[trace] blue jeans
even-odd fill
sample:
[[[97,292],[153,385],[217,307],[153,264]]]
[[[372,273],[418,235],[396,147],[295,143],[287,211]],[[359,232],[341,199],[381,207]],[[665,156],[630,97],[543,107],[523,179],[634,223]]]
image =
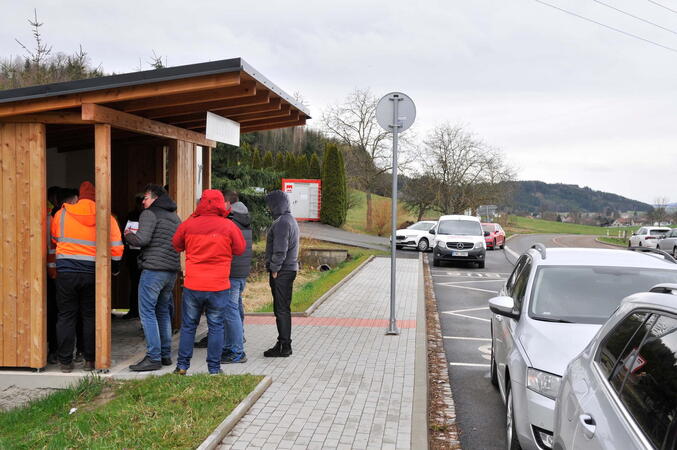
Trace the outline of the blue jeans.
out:
[[[245,355],[243,343],[243,322],[244,314],[242,302],[242,296],[246,283],[246,278],[230,278],[230,287],[226,304],[224,319],[224,340],[223,353],[231,355],[236,361]]]
[[[170,309],[173,297],[172,293],[177,274],[176,272],[148,270],[144,268],[140,277],[138,291],[139,313],[140,319],[144,332],[147,345],[147,356],[154,361],[158,361],[162,358],[169,358],[171,354],[171,318]]]
[[[210,373],[218,373],[220,369],[221,352],[223,347],[224,329],[223,321],[228,295],[228,290],[216,291],[201,291],[193,290],[183,287],[183,312],[178,355],[177,368],[187,370],[190,365],[190,361],[192,357],[195,334],[203,310],[205,310],[208,326],[207,366]]]

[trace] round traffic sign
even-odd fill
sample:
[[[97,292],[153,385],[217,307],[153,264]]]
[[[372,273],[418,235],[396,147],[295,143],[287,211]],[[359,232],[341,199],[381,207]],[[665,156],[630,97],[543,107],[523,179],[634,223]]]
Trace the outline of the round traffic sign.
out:
[[[387,131],[394,131],[396,124],[399,132],[405,131],[412,125],[416,116],[416,108],[412,99],[405,94],[398,92],[392,92],[383,96],[378,102],[376,110],[376,118],[379,125]],[[394,123],[394,110],[397,102],[397,123]]]

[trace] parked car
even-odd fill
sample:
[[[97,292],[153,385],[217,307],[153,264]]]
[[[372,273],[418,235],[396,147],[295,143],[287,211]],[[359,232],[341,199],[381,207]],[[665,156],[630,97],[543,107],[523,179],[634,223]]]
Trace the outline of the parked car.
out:
[[[429,233],[434,236],[433,261],[433,265],[437,267],[444,261],[463,261],[476,262],[479,268],[485,268],[486,246],[480,220],[476,217],[463,215],[448,215],[441,216],[433,229]]]
[[[503,250],[505,243],[505,232],[502,228],[500,224],[494,223],[482,223],[482,228],[484,232],[486,247],[493,249],[499,247]]]
[[[647,290],[656,284],[677,282],[677,264],[671,256],[649,249],[638,251],[603,249],[557,248],[546,249],[542,244],[537,244],[519,258],[515,267],[498,296],[489,300],[491,312],[491,381],[497,386],[506,405],[506,432],[508,448],[551,449],[553,444],[554,410],[562,376],[569,361],[581,352],[618,306],[623,298],[635,292]]]
[[[555,449],[677,449],[677,303],[675,299],[677,284],[657,285],[648,292],[635,294],[625,299],[580,355],[569,364],[563,378],[555,409],[554,430]]]
[[[421,221],[407,227],[406,229],[402,229],[396,230],[396,248],[411,247],[416,248],[420,251],[425,252],[430,248],[430,244],[431,236],[428,232],[435,226],[436,222],[434,221]]]
[[[673,255],[673,257],[677,258],[677,228],[673,228],[668,234],[666,234],[664,238],[658,240],[657,248],[661,250],[665,251]]]
[[[671,231],[671,228],[667,227],[650,227],[642,227],[637,231],[633,233],[628,242],[628,246],[632,246],[656,248],[658,241]]]

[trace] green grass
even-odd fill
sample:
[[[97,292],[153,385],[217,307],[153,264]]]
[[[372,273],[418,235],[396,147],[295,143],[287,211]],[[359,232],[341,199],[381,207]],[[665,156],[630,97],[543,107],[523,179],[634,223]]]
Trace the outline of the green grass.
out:
[[[628,244],[628,239],[613,237],[609,237],[603,236],[598,238],[601,242],[603,242],[621,246],[626,247]]]
[[[309,308],[313,303],[335,285],[347,276],[368,258],[372,255],[385,255],[386,252],[365,249],[356,251],[350,253],[351,259],[345,261],[333,269],[322,273],[318,278],[302,285],[295,289],[293,293],[291,307],[291,312],[302,312]],[[273,312],[273,305],[270,303],[260,308],[255,312]]]
[[[218,376],[199,374],[187,377],[168,374],[157,377],[123,381],[94,377],[86,378],[72,388],[56,392],[43,399],[30,403],[27,407],[0,413],[0,449],[62,448],[196,448],[256,386],[263,377],[250,375]],[[70,408],[78,408],[73,414],[69,414]]]
[[[542,233],[547,234],[576,234],[599,235],[606,235],[608,232],[612,234],[617,234],[619,230],[626,230],[630,233],[638,228],[637,227],[619,228],[610,228],[559,222],[516,216],[510,215],[508,225],[504,228],[512,234]]]

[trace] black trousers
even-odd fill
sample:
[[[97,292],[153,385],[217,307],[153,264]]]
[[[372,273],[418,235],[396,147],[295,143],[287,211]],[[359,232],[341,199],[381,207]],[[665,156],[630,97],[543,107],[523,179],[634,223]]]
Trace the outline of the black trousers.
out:
[[[65,364],[72,362],[78,316],[82,319],[82,352],[86,361],[94,361],[95,357],[95,274],[60,272],[56,280],[57,290],[57,302],[58,314],[56,327],[58,346],[58,358],[60,363]]]
[[[290,307],[292,299],[293,283],[297,275],[296,271],[283,270],[279,272],[276,278],[273,278],[272,273],[269,276],[269,283],[272,292],[274,313],[276,318],[276,323],[278,331],[278,342],[282,345],[291,345],[291,312]]]
[[[52,353],[56,354],[58,346],[58,343],[56,335],[57,309],[56,298],[56,283],[54,279],[47,277],[47,331],[48,353],[52,354]]]

